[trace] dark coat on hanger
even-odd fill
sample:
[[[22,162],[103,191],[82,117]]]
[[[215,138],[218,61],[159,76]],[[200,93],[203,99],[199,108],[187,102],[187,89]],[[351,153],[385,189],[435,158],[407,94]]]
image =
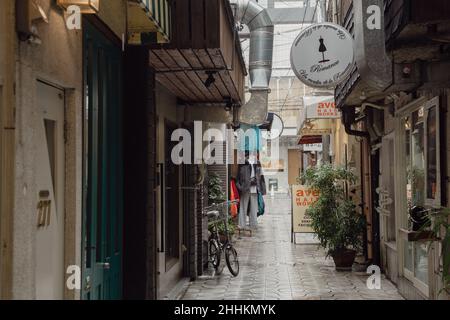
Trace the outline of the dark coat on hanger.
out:
[[[252,170],[251,165],[247,160],[246,163],[239,165],[237,177],[236,182],[236,186],[241,194],[248,192],[250,192],[251,184],[251,172]],[[257,191],[261,193],[262,195],[266,195],[266,185],[265,178],[262,172],[262,167],[259,161],[253,165],[255,171]]]

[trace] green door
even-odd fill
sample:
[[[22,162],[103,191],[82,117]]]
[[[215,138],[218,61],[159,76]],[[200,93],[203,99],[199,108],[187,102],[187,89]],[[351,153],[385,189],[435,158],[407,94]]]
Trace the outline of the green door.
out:
[[[83,196],[83,274],[82,297],[87,300],[108,299],[121,299],[122,295],[122,219],[123,197],[122,140],[121,135],[122,131],[121,116],[122,99],[121,92],[122,84],[121,77],[121,51],[90,23],[84,20],[84,52],[83,56],[84,82],[84,116]]]

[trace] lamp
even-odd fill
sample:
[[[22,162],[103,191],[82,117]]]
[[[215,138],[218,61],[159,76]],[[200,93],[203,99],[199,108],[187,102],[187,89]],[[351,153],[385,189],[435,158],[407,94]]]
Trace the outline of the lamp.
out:
[[[205,87],[208,88],[216,81],[214,75],[217,72],[213,71],[206,71],[206,73],[208,76],[208,77],[204,83]]]
[[[97,13],[99,10],[100,4],[100,0],[57,0],[57,4],[61,7],[67,10],[68,7],[74,5],[79,7],[81,11],[81,13],[90,14]]]

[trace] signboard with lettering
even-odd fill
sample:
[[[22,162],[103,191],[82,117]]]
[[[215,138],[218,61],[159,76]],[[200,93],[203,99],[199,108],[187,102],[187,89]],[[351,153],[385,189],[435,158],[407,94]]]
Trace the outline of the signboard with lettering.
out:
[[[323,150],[323,145],[322,143],[318,143],[316,144],[307,144],[303,145],[303,151],[306,152],[322,152]]]
[[[292,225],[292,229],[293,233],[315,233],[311,226],[311,220],[308,216],[306,212],[309,207],[316,202],[317,202],[320,194],[319,191],[310,189],[309,187],[301,185],[293,185],[292,188]]]
[[[340,113],[337,108],[335,102],[334,97],[324,96],[318,96],[316,97],[312,96],[303,97],[303,101],[306,112],[306,119],[310,120],[311,119],[336,119],[341,117]]]
[[[346,79],[349,75],[354,65],[353,39],[346,29],[338,25],[330,23],[322,23],[312,25],[301,32],[294,42],[291,51],[291,66],[297,76],[302,82],[311,87],[318,88],[330,88],[334,87]]]

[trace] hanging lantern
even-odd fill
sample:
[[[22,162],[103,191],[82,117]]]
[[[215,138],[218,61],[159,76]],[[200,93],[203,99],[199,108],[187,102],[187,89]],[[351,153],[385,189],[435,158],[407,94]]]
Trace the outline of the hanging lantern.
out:
[[[57,0],[57,4],[63,8],[67,10],[68,7],[74,5],[80,7],[81,11],[81,13],[90,14],[97,13],[99,10],[100,0]]]

